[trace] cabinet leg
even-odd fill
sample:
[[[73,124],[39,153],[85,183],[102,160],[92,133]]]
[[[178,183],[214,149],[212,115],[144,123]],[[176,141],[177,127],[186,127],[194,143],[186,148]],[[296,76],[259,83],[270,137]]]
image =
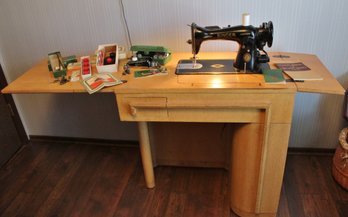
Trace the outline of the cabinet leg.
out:
[[[240,216],[276,216],[278,207],[283,177],[289,139],[291,124],[270,124],[267,128],[262,124],[257,124],[253,123],[249,124],[240,125],[235,131],[232,147],[230,174],[231,193],[230,206],[233,211]],[[268,135],[267,140],[264,138]]]
[[[155,186],[155,182],[153,164],[151,152],[150,142],[149,138],[148,127],[147,122],[138,122],[138,126],[140,143],[140,149],[142,162],[146,185],[149,188],[154,188]]]
[[[257,204],[257,195],[259,188],[259,182],[260,166],[262,146],[264,124],[245,124],[236,126],[231,152],[232,152],[231,160],[230,177],[231,186],[230,187],[230,197],[231,209],[240,216],[246,216],[247,214],[251,216],[256,216]]]

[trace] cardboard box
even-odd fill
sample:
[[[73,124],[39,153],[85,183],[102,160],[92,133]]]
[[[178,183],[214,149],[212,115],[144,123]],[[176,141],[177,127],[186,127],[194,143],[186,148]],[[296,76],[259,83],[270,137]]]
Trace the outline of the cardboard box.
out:
[[[117,72],[118,66],[118,45],[116,44],[105,44],[103,45],[99,45],[98,48],[97,53],[96,66],[98,73],[110,73]]]

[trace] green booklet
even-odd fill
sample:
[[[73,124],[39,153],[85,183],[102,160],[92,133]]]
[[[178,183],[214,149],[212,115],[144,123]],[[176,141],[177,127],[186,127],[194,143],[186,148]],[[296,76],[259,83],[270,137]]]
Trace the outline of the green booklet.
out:
[[[271,84],[285,84],[286,82],[281,69],[266,69],[262,71],[264,72],[263,73],[264,77],[266,83]]]

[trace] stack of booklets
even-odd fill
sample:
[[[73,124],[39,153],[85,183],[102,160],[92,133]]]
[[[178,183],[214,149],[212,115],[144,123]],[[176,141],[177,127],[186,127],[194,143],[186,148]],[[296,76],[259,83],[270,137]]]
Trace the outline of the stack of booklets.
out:
[[[104,87],[113,86],[118,85],[124,83],[124,81],[117,79],[111,74],[96,74],[92,76],[85,79],[81,82],[82,84],[88,92],[90,94],[94,93],[98,91]]]
[[[286,61],[282,62],[278,62],[274,64],[280,69],[284,71],[284,73],[285,73],[295,81],[302,81],[319,80],[323,80],[323,78],[304,64],[303,63],[298,61],[296,62],[289,62]]]

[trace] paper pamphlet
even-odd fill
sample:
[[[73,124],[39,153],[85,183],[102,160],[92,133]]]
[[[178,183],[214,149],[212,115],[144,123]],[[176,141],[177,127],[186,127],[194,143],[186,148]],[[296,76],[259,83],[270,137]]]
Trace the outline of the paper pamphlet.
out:
[[[96,74],[82,81],[82,84],[90,94],[91,94],[98,91],[104,87],[117,85],[120,84],[125,83],[121,80],[117,79],[113,76],[110,74]]]
[[[321,76],[304,64],[301,60],[289,58],[289,59],[272,60],[275,65],[280,69],[281,69],[290,77],[295,81],[308,81],[313,80],[311,81],[318,80],[324,80]]]

